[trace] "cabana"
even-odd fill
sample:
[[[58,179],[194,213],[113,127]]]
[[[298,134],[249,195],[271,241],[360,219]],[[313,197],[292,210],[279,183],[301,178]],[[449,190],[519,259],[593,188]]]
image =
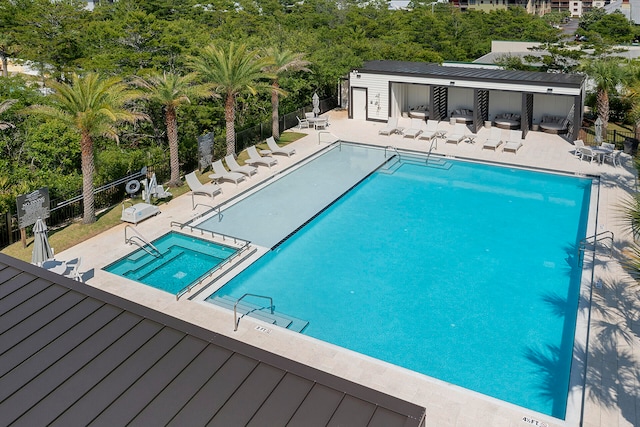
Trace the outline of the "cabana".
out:
[[[485,68],[470,66],[444,66],[432,63],[376,60],[365,62],[363,67],[349,73],[349,118],[355,119],[387,122],[389,117],[409,116],[416,106],[425,106],[429,109],[426,114],[430,119],[439,121],[457,119],[456,111],[468,111],[473,117],[468,127],[475,133],[483,126],[490,127],[493,119],[516,114],[520,119],[518,129],[523,131],[523,137],[530,130],[537,130],[544,115],[561,116],[567,123],[566,139],[575,140],[582,121],[586,77],[578,74],[551,73],[504,70],[495,67]]]

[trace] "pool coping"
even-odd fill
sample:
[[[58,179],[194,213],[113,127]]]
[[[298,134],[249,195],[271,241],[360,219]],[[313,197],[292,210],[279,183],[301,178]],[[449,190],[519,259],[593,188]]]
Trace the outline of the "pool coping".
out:
[[[511,425],[532,425],[525,418],[536,418],[534,414],[500,401],[503,405],[487,404],[482,395],[468,398],[449,387],[420,386],[424,379],[415,382],[404,372],[395,370],[384,376],[385,366],[354,362],[357,366],[345,365],[332,349],[322,349],[313,343],[309,344],[310,349],[290,348],[289,335],[275,330],[271,335],[255,331],[251,326],[260,324],[249,319],[237,334],[230,330],[231,320],[217,310],[202,312],[191,303],[186,308],[183,301],[168,301],[152,292],[128,289],[104,277],[93,277],[88,283],[204,327],[308,364],[427,407],[427,417],[432,425],[444,426]],[[481,149],[481,144],[446,145],[436,153],[448,157],[487,161],[510,167],[526,166],[535,168],[541,164],[549,165],[551,170],[558,170],[579,176],[599,176],[601,181],[600,204],[598,215],[598,227],[616,231],[616,250],[632,240],[630,234],[622,229],[615,219],[614,204],[617,198],[636,188],[636,175],[628,156],[622,156],[622,166],[617,168],[577,160],[572,153],[573,146],[559,136],[529,131],[524,147],[515,155]],[[598,375],[606,368],[606,379],[624,381],[623,372],[614,366],[603,367],[610,359],[602,360],[596,351],[595,356],[590,353],[586,363],[591,372],[587,375],[588,389],[584,396],[583,417],[580,421],[586,426],[634,425],[626,423],[634,414],[626,402],[614,396],[613,400],[601,400],[599,394],[609,391]],[[339,133],[344,140],[356,141],[365,140],[381,147],[393,144],[401,148],[419,148],[423,154],[427,148],[413,140],[377,135],[380,124],[343,119],[345,111],[335,111],[331,113],[332,137]],[[603,290],[592,290],[601,299],[595,302],[603,307],[611,307],[611,302],[603,299],[616,289],[616,284],[625,284],[629,276],[621,268],[617,250],[612,262],[602,260],[601,254],[597,254],[596,276],[604,281]],[[116,251],[120,250],[122,226],[114,229],[58,254],[63,259],[101,250],[106,246]],[[168,216],[178,218],[182,222],[200,213],[191,209],[189,195],[173,199],[163,209],[163,215],[137,225],[151,235],[157,231],[162,220]],[[317,131],[303,129],[309,136],[294,143],[300,157],[312,154],[326,143],[319,140]],[[554,418],[542,417],[537,420],[550,426],[567,424]],[[99,263],[104,254],[88,257],[87,268]],[[599,345],[599,336],[593,335],[588,350]],[[481,129],[478,141],[490,130]],[[225,188],[225,195],[236,190],[230,186]],[[590,322],[602,320],[598,312]],[[290,161],[284,158],[280,165],[286,167]]]

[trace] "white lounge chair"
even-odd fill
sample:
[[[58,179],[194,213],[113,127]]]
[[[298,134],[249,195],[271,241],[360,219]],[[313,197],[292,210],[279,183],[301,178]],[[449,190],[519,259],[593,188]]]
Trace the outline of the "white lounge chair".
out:
[[[499,146],[503,143],[502,136],[502,132],[501,128],[496,127],[492,127],[488,138],[483,145],[483,149],[486,148],[496,151]]]
[[[266,140],[267,145],[272,154],[279,154],[286,155],[289,157],[293,154],[297,153],[296,152],[295,148],[289,147],[282,147],[278,146],[274,138],[269,136]]]
[[[456,123],[452,132],[452,133],[447,136],[446,141],[448,143],[453,143],[458,144],[465,138],[466,132],[466,125],[462,123]]]
[[[438,128],[438,121],[434,120],[428,120],[426,123],[426,127],[423,132],[419,135],[419,139],[423,139],[428,140],[437,136],[438,131],[437,126]]]
[[[382,135],[390,135],[397,132],[398,130],[398,118],[396,117],[389,117],[388,120],[387,125],[383,128],[379,130],[379,134]]]
[[[223,165],[221,160],[216,160],[218,161],[213,162],[211,166],[213,172],[216,177],[215,179],[233,181],[237,186],[238,183],[246,178],[246,176],[240,173],[236,172],[228,171]]]
[[[249,177],[257,173],[257,168],[253,166],[247,165],[240,166],[233,155],[225,156],[225,161],[227,165],[231,171],[243,174]]]
[[[423,120],[422,120],[418,118],[412,118],[411,121],[410,127],[402,131],[404,137],[416,138],[422,131],[422,126]]]
[[[522,139],[522,131],[518,130],[511,130],[509,140],[504,144],[503,151],[509,151],[517,154],[518,149],[523,146]]]
[[[216,184],[212,183],[202,184],[196,175],[195,171],[185,175],[185,179],[193,195],[203,195],[208,196],[212,198],[217,194],[222,193],[222,189]]]
[[[270,156],[261,156],[257,151],[256,146],[251,146],[247,148],[247,152],[250,158],[244,162],[253,165],[261,165],[268,166],[270,169],[272,165],[277,164],[277,160]]]

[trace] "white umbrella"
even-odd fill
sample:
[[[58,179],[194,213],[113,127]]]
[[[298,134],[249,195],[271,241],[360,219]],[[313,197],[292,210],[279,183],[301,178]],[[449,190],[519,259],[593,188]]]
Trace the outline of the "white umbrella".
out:
[[[319,98],[317,94],[317,93],[314,92],[312,99],[313,106],[313,110],[312,110],[315,116],[318,116],[319,112],[320,114],[319,103]]]
[[[599,144],[601,143],[603,138],[602,139],[603,122],[599,116],[595,122],[595,141],[598,145]]]
[[[52,250],[47,237],[47,228],[45,222],[40,218],[38,218],[33,228],[34,236],[34,246],[32,256],[32,264],[41,266],[43,262],[53,257]]]

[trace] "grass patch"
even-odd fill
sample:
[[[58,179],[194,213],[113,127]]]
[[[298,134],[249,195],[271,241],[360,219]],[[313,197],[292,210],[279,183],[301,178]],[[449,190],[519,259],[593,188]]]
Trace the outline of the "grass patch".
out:
[[[82,224],[80,218],[65,226],[55,229],[49,229],[49,240],[50,244],[57,254],[95,236],[121,223],[122,205],[120,204],[100,212],[97,216],[96,222],[92,224]],[[30,263],[33,249],[33,237],[27,239],[27,246],[23,247],[21,240],[3,249],[0,252]],[[186,184],[180,187],[176,187],[169,189],[174,197],[184,194],[190,190]],[[142,202],[142,198],[138,197],[130,200],[133,204]],[[154,204],[160,206],[168,201],[169,200],[158,200]]]

